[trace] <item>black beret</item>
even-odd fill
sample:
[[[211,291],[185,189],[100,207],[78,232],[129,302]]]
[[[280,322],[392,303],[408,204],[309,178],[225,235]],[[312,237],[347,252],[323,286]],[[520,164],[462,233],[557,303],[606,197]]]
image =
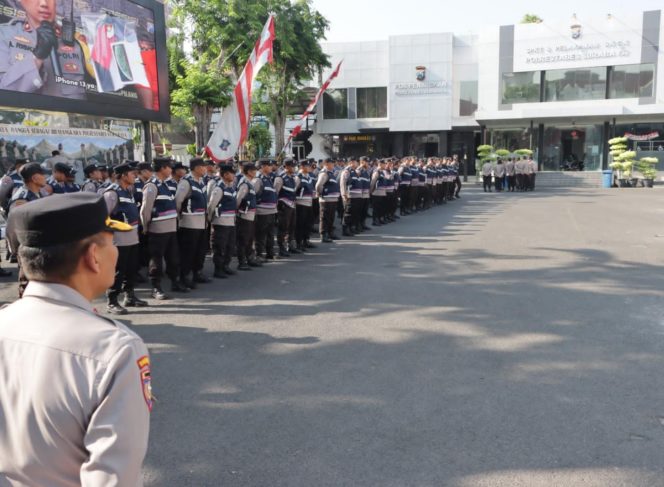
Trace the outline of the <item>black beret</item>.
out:
[[[220,164],[219,167],[220,174],[223,174],[229,172],[236,173],[232,164]]]
[[[153,162],[152,167],[153,171],[158,171],[165,167],[173,167],[173,162],[170,158],[166,157],[157,157],[152,160],[154,161]]]
[[[115,165],[114,172],[116,175],[120,175],[128,172],[137,170],[137,164],[133,161],[126,161],[116,166]]]
[[[207,161],[202,158],[194,158],[190,160],[189,166],[190,170],[192,170],[197,167],[202,166],[206,166],[210,164],[210,161]]]
[[[23,165],[19,171],[19,174],[25,183],[34,175],[37,174],[45,174],[44,169],[37,163],[34,162]]]
[[[66,175],[70,175],[72,172],[73,168],[67,164],[62,162],[58,162],[54,164],[53,170],[58,172],[63,173]]]
[[[255,170],[257,169],[256,165],[252,162],[245,162],[242,164],[242,168],[243,172],[247,172],[251,170]]]
[[[84,168],[84,173],[86,177],[89,177],[92,172],[99,170],[101,170],[101,167],[95,164],[90,164]]]
[[[306,159],[299,162],[300,167],[305,167],[303,166],[309,167],[311,165],[311,161]]]
[[[150,163],[146,162],[139,162],[137,165],[137,169],[140,171],[144,170],[148,170],[152,171],[152,166]]]
[[[262,167],[271,165],[272,163],[270,159],[260,159],[258,162],[259,166]]]
[[[73,243],[103,231],[132,231],[131,225],[110,219],[105,201],[102,195],[86,192],[58,194],[36,200],[13,209],[10,215],[11,224],[21,245],[32,247],[46,247]],[[63,231],[63,222],[66,222],[66,231]]]
[[[285,160],[284,158],[283,165],[285,166],[289,166],[291,167],[295,165],[295,160],[294,162],[293,158],[286,158]]]

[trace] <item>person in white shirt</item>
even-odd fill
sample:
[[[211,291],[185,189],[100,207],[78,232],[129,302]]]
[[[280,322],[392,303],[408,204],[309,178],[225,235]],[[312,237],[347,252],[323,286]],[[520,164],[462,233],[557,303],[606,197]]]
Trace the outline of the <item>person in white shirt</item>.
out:
[[[484,192],[492,192],[492,177],[493,167],[491,161],[485,161],[482,167],[481,172],[483,179],[483,186]]]

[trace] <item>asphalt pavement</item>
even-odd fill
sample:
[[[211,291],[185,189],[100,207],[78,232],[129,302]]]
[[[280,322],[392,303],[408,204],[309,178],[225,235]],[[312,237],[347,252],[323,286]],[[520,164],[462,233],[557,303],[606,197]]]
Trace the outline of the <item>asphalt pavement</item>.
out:
[[[536,487],[541,486],[664,487],[664,265],[664,189],[542,190],[525,194],[487,194],[470,187],[459,201],[408,217],[355,238],[321,246],[313,252],[206,285],[187,296],[133,312],[126,320],[149,344],[153,363],[153,387],[157,400],[152,417],[150,446],[145,465],[145,486],[365,486]],[[14,285],[0,280],[0,301],[11,300]]]

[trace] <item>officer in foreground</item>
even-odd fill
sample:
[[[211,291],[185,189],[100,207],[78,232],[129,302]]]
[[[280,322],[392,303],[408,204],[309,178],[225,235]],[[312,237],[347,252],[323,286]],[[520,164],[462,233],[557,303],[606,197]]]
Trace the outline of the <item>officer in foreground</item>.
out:
[[[12,373],[0,375],[0,485],[61,486],[141,485],[141,466],[147,449],[150,411],[152,407],[150,361],[146,347],[140,337],[120,323],[98,316],[90,303],[113,284],[118,252],[112,241],[114,231],[130,231],[132,226],[109,219],[103,196],[87,193],[76,193],[45,198],[11,210],[9,225],[20,244],[19,262],[30,281],[22,299],[0,310],[0,370]],[[63,221],[68,223],[68,232],[59,231]]]

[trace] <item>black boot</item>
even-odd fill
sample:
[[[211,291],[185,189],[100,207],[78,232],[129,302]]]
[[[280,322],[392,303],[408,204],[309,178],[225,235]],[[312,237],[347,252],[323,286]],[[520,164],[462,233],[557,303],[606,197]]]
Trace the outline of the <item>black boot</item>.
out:
[[[228,264],[223,266],[222,267],[222,271],[229,276],[236,275],[236,272],[232,270]]]
[[[306,240],[304,244],[304,247],[307,249],[314,249],[317,247],[308,240]]]
[[[247,262],[239,262],[238,269],[239,270],[245,271],[249,271],[252,270],[250,266],[249,266]]]
[[[249,259],[248,264],[251,267],[262,267],[263,265],[260,261],[251,259]],[[274,258],[273,255],[272,258]]]
[[[345,224],[342,228],[342,236],[347,237],[352,237],[355,235],[349,230],[348,226],[345,226]]]
[[[291,256],[284,246],[280,246],[279,249],[278,253],[279,257],[283,258],[287,258]]]
[[[125,315],[128,313],[127,310],[118,303],[118,298],[117,294],[113,293],[108,296],[107,312],[111,314],[118,315]]]
[[[186,285],[182,280],[174,280],[172,281],[171,290],[174,292],[186,293],[190,292],[191,288]]]
[[[139,299],[135,294],[134,289],[125,291],[125,296],[122,304],[125,307],[144,307],[148,305],[146,301]]]
[[[212,282],[211,281],[211,279],[206,276],[199,271],[200,272],[194,272],[193,277],[193,281],[196,283],[201,283],[203,284]]]
[[[171,296],[169,296],[163,292],[160,286],[156,287],[153,287],[152,292],[151,294],[154,299],[159,300],[169,300]]]
[[[192,290],[197,288],[197,286],[195,282],[191,279],[189,279],[184,276],[182,276],[178,283],[185,287]],[[177,290],[173,289],[171,290],[175,291]],[[186,291],[181,291],[184,292],[188,292]]]
[[[228,274],[227,274],[222,270],[224,269],[215,269],[213,276],[214,278],[221,279],[226,279],[228,278]]]

